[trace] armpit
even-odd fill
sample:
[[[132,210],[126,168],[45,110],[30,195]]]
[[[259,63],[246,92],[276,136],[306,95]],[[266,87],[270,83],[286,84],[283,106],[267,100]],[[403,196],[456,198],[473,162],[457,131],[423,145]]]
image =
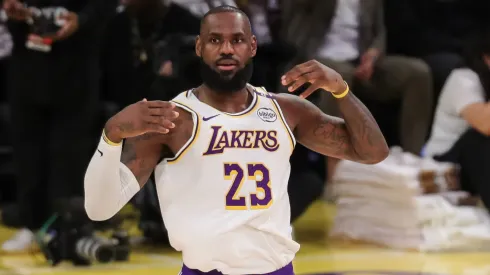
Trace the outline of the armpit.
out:
[[[175,128],[170,130],[168,142],[166,144],[172,153],[169,161],[174,161],[181,156],[176,154],[177,152],[186,153],[182,149],[184,146],[193,144],[192,142],[188,143],[188,140],[196,138],[200,123],[199,116],[196,112],[191,109],[187,110],[183,108],[178,108],[179,116],[174,122]],[[192,119],[194,114],[196,116],[196,120]],[[167,155],[165,158],[169,158]]]

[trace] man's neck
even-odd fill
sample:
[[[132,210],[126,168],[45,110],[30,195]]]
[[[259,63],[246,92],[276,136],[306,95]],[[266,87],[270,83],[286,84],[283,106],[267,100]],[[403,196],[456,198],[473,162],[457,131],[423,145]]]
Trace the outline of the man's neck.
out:
[[[242,111],[249,107],[253,98],[253,97],[247,86],[240,90],[232,93],[223,93],[214,91],[204,84],[197,88],[197,96],[200,101],[209,105],[218,110],[229,113],[237,113]]]

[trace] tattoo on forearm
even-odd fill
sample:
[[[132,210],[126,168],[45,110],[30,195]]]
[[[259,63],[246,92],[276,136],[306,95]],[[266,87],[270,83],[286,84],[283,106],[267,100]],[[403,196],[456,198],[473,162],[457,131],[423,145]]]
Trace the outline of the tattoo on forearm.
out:
[[[326,147],[327,146],[334,149],[336,153],[341,154],[345,154],[349,149],[349,137],[346,131],[345,126],[338,124],[333,121],[329,119],[323,119],[317,126],[314,130],[313,134],[315,137],[323,139],[326,143]]]
[[[316,123],[311,135],[315,140],[311,141],[317,145],[319,150],[323,150],[325,154],[335,157],[371,163],[379,160],[387,147],[383,136],[376,122],[368,110],[356,97],[352,95],[339,103],[339,107],[344,117],[344,119],[327,116],[321,116]]]
[[[145,184],[148,176],[154,168],[152,164],[148,162],[144,156],[138,156],[136,149],[136,143],[141,141],[145,141],[150,139],[154,137],[158,133],[149,133],[130,139],[126,141],[123,147],[123,151],[121,157],[121,162],[127,166],[131,170],[141,186]]]
[[[378,160],[385,154],[387,147],[384,137],[375,120],[368,109],[353,95],[351,95],[338,105],[345,119],[345,126],[353,149],[361,160]]]

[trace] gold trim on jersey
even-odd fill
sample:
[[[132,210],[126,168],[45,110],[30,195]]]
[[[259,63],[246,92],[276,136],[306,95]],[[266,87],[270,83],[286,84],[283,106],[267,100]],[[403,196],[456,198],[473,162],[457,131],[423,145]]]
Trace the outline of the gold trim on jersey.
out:
[[[236,118],[241,118],[252,113],[256,110],[259,105],[260,96],[257,95],[255,91],[249,92],[253,97],[253,99],[250,105],[244,110],[240,112],[236,113],[230,113],[221,111],[217,109],[212,106],[205,103],[201,101],[191,92],[193,92],[194,88],[186,92],[187,97],[191,95],[192,94],[196,99],[198,101],[202,104],[203,104],[213,109],[221,114]]]
[[[270,101],[271,101],[274,108],[279,115],[282,125],[284,126],[288,134],[289,138],[292,148],[293,151],[294,149],[296,144],[296,140],[293,133],[290,128],[285,118],[279,105],[276,100],[269,96]],[[265,89],[264,87],[259,87],[266,95],[270,95],[269,94]]]
[[[200,117],[197,112],[196,112],[192,109],[186,105],[180,102],[173,100],[170,101],[174,103],[179,107],[182,108],[195,116],[195,122],[193,127],[193,131],[191,136],[181,149],[179,150],[173,158],[170,158],[166,159],[168,164],[175,164],[188,150],[195,142],[197,139],[199,135],[200,129]]]

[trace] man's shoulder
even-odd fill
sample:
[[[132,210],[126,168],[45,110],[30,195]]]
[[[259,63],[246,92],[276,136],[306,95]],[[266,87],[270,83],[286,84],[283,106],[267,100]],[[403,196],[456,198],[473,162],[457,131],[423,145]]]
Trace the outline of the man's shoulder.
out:
[[[286,108],[287,109],[295,109],[300,108],[304,105],[310,103],[306,100],[301,98],[296,95],[288,93],[278,93],[274,94],[271,94],[272,98],[273,99],[277,102],[282,109]]]
[[[265,87],[261,86],[254,86],[250,84],[247,85],[252,88],[255,93],[260,96],[264,97],[278,101],[289,100],[293,100],[288,98],[293,95],[286,93],[278,93],[270,91],[268,91]]]

